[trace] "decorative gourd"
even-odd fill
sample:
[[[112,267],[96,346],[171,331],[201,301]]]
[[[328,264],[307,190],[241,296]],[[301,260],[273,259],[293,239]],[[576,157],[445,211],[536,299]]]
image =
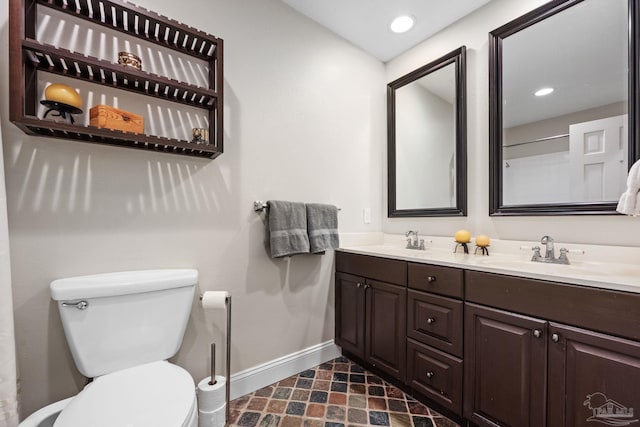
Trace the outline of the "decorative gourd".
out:
[[[45,100],[61,103],[80,109],[82,108],[82,100],[80,96],[77,91],[73,88],[67,85],[58,83],[53,83],[45,88]]]

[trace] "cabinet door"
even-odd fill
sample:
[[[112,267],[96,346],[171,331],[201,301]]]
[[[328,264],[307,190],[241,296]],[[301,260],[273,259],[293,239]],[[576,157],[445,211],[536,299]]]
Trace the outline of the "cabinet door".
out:
[[[640,353],[640,343],[572,327],[550,323],[549,362],[549,427],[609,425],[623,426],[640,424]]]
[[[365,279],[360,277],[342,273],[336,273],[335,287],[336,305],[336,322],[335,339],[336,343],[346,351],[351,353],[361,358],[364,358],[365,316]]]
[[[546,321],[467,303],[465,307],[464,398],[464,416],[480,426],[542,427],[546,424],[546,382],[547,360]]]
[[[405,381],[406,353],[406,288],[375,281],[368,279],[366,293],[366,315],[367,323],[365,359],[374,366],[402,381]]]

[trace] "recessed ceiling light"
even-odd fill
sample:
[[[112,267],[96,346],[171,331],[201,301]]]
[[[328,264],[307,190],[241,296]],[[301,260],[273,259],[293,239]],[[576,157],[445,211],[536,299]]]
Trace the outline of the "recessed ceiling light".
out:
[[[545,87],[547,88],[542,88],[535,92],[534,95],[538,97],[544,96],[552,93],[553,91],[554,93],[554,88],[550,87]]]
[[[403,33],[409,31],[413,26],[415,21],[413,17],[408,15],[403,15],[397,17],[391,22],[390,27],[391,30],[396,33]]]

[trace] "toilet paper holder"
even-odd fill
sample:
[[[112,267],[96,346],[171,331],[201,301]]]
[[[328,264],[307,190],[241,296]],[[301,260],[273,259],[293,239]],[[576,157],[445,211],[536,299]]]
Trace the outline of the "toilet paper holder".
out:
[[[231,334],[230,336],[231,328],[231,296],[227,295],[225,298],[225,307],[227,316],[226,323],[226,358],[225,375],[226,379],[225,390],[226,415],[226,419],[228,423],[230,412],[230,372]],[[211,368],[209,384],[212,385],[216,383],[215,374],[215,343],[211,343]],[[204,299],[204,294],[200,294],[200,301]]]

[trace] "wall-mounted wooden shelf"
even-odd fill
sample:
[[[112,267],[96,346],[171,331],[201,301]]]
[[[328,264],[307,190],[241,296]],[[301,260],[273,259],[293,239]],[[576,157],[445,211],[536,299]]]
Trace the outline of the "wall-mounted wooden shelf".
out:
[[[203,32],[133,4],[117,0],[77,0],[38,0],[37,3],[68,14],[145,40],[166,47],[191,55],[198,58],[207,60],[215,56],[215,52],[222,40]]]
[[[105,144],[177,154],[200,157],[213,158],[220,154],[212,144],[196,144],[188,141],[143,134],[132,133],[81,125],[47,121],[27,115],[20,123],[22,129],[29,134],[58,138],[79,140],[99,144]]]
[[[215,158],[223,152],[223,40],[134,5],[116,0],[10,0],[10,120],[28,134],[172,153],[200,157]],[[208,117],[210,140],[208,144],[198,144],[187,141],[151,135],[129,133],[90,126],[76,125],[39,119],[37,115],[39,96],[37,89],[37,71],[42,71],[77,79],[112,88],[122,89],[141,95],[177,103],[205,110]],[[36,41],[36,5],[42,5],[158,45],[208,62],[209,72],[209,88],[204,88],[152,73],[135,69]]]

